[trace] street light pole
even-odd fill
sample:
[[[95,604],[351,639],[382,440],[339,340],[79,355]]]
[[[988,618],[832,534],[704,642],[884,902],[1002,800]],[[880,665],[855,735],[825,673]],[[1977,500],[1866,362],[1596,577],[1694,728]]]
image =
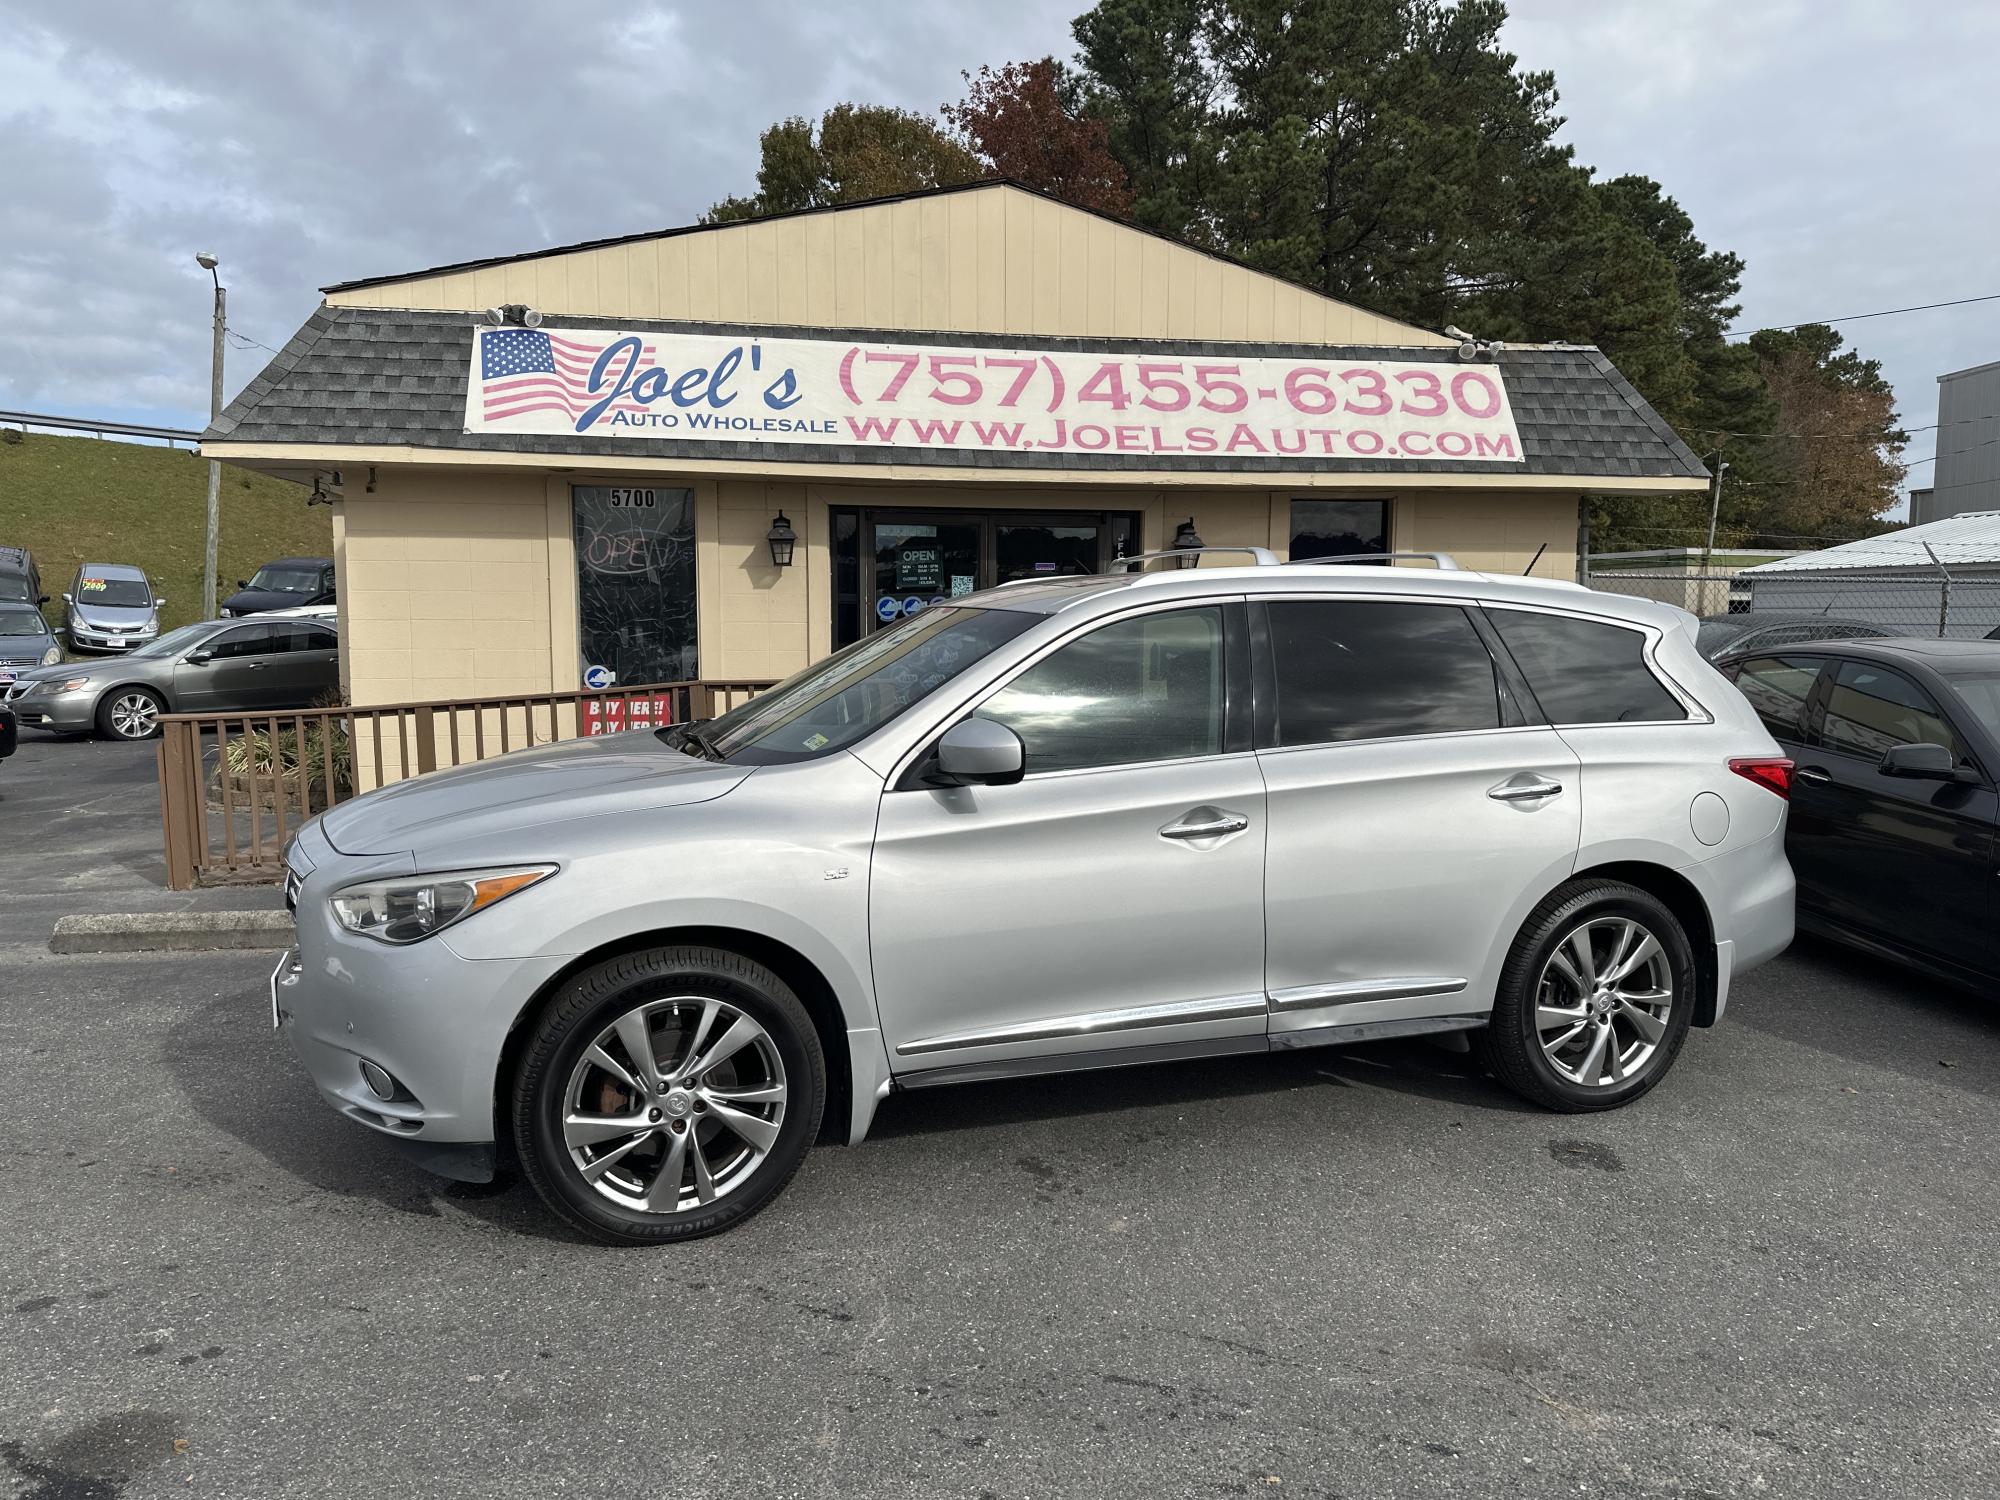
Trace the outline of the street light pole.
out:
[[[208,469],[202,619],[216,618],[220,468],[219,461],[211,458]],[[223,406],[224,336],[226,325],[226,289],[221,286],[217,273],[218,259],[212,252],[201,252],[195,257],[199,266],[210,271],[214,288],[211,400],[211,425],[220,414]]]

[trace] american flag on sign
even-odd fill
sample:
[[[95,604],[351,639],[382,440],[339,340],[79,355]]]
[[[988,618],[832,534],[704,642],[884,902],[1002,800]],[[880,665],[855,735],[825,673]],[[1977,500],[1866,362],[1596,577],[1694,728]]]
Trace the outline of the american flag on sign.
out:
[[[481,412],[488,421],[546,411],[560,412],[574,420],[614,388],[625,363],[617,357],[605,377],[603,389],[593,394],[588,386],[591,369],[612,338],[581,340],[526,327],[480,331]],[[644,411],[641,405],[622,399],[609,410]],[[647,344],[642,350],[642,364],[651,362],[655,348]]]

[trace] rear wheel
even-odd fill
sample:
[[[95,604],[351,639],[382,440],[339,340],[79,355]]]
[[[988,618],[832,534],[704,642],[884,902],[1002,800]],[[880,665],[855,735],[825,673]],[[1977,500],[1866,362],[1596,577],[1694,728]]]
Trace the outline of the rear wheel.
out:
[[[580,1232],[607,1243],[654,1244],[717,1233],[754,1214],[784,1189],[817,1134],[825,1095],[824,1063],[814,1024],[792,991],[770,970],[724,950],[677,946],[624,955],[583,973],[564,987],[534,1026],[514,1081],[514,1132],[523,1169],[548,1206]]]
[[[165,710],[165,703],[158,694],[147,688],[136,686],[121,686],[106,694],[97,711],[98,728],[106,737],[134,741],[151,738],[159,732],[158,718]]]
[[[1568,1113],[1618,1108],[1653,1088],[1669,1069],[1684,1042],[1695,1000],[1695,968],[1691,946],[1678,919],[1656,896],[1623,882],[1585,879],[1558,889],[1530,915],[1503,969],[1490,1024],[1471,1038],[1476,1057],[1501,1081],[1533,1102]]]

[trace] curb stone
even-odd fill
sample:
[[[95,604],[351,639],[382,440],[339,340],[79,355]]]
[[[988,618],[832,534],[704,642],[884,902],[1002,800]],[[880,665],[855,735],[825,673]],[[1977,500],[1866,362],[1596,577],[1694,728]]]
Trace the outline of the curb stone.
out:
[[[70,915],[57,919],[48,945],[54,954],[154,951],[279,950],[292,945],[295,927],[289,913],[281,911],[220,911],[202,912]]]

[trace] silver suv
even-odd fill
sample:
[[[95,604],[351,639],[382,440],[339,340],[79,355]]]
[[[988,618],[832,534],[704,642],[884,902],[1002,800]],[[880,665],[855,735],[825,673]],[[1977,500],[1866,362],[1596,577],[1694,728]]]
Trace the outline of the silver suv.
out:
[[[303,829],[288,853],[299,943],[273,974],[272,1010],[330,1104],[448,1175],[487,1179],[504,1143],[553,1211],[587,1236],[658,1243],[729,1228],[779,1193],[822,1128],[857,1144],[892,1089],[1460,1030],[1499,1081],[1550,1109],[1587,1112],[1626,1104],[1661,1081],[1691,1027],[1719,1019],[1735,975],[1783,950],[1793,932],[1793,879],[1782,850],[1790,767],[1747,704],[1696,650],[1694,617],[1666,606],[1561,584],[1438,569],[1285,563],[1258,550],[1254,565],[1024,581],[931,608],[839,652],[717,721],[538,748],[406,782],[333,809]]]

